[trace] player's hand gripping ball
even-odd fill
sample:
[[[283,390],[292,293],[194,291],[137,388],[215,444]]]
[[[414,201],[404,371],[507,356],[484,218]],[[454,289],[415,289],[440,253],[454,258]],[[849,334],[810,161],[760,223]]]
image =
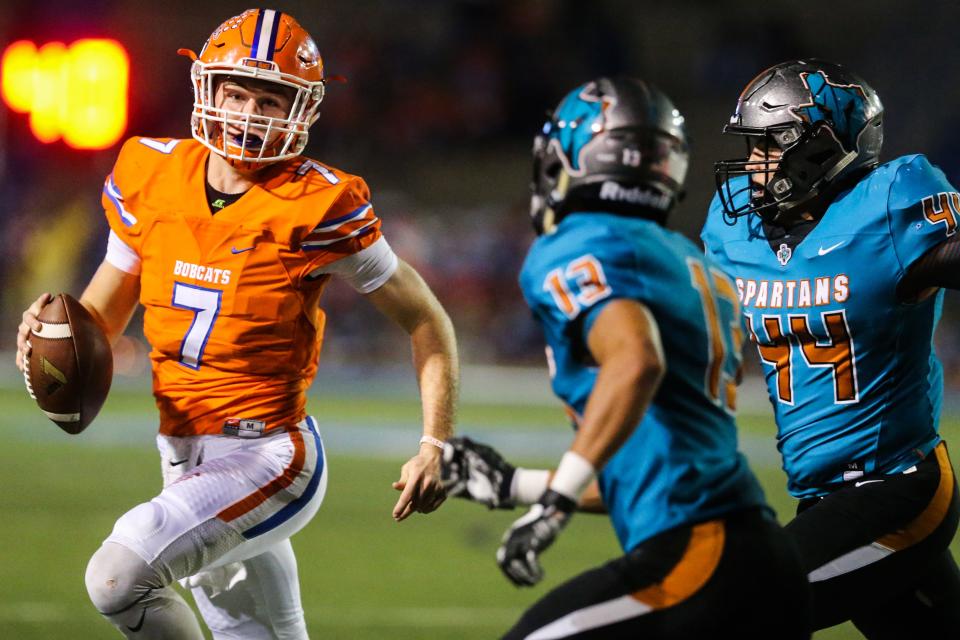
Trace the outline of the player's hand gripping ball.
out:
[[[113,364],[111,348],[104,332],[83,305],[68,294],[59,294],[36,316],[42,325],[39,331],[30,330],[31,353],[24,365],[24,378],[28,392],[46,416],[67,433],[78,434],[88,426],[99,412],[108,394],[112,379]]]

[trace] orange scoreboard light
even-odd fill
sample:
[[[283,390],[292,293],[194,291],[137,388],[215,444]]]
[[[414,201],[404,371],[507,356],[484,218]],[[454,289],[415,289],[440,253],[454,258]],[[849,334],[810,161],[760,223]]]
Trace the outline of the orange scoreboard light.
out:
[[[0,60],[2,95],[5,103],[13,112],[29,114],[29,126],[35,137],[46,144],[62,138],[67,145],[76,149],[105,149],[117,143],[124,134],[127,122],[129,71],[129,56],[121,44],[111,39],[81,39],[69,45],[59,42],[46,43],[38,48],[33,42],[25,40],[16,41],[6,48]]]

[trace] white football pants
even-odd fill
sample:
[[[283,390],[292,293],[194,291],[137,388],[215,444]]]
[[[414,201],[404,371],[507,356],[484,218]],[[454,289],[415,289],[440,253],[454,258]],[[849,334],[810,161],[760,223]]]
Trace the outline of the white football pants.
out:
[[[160,578],[153,578],[151,588],[166,587],[176,579],[191,590],[207,625],[217,640],[306,639],[307,633],[300,598],[296,561],[288,538],[308,523],[320,506],[327,486],[327,464],[315,421],[309,417],[299,425],[258,438],[224,436],[158,437],[165,488],[152,500],[135,507],[120,518],[105,543],[116,543],[136,553]],[[140,619],[145,632],[149,627],[149,608]]]

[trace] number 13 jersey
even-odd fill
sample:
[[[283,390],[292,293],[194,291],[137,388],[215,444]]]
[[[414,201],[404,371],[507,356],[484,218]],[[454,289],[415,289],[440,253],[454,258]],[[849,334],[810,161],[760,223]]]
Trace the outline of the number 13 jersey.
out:
[[[733,283],[687,239],[650,221],[599,213],[573,213],[564,218],[554,234],[542,236],[533,243],[519,277],[523,293],[546,338],[553,389],[578,424],[597,379],[598,369],[587,348],[587,337],[604,306],[614,299],[636,300],[648,308],[658,324],[667,370],[649,408],[628,438],[600,472],[598,480],[607,510],[625,552],[649,538],[674,527],[721,517],[736,510],[765,505],[761,489],[738,448],[733,413],[742,339],[738,305]]]
[[[305,393],[316,373],[325,317],[317,304],[329,276],[321,273],[326,265],[372,245],[381,237],[379,220],[374,215],[364,180],[301,157],[266,168],[262,180],[235,202],[212,216],[205,195],[207,150],[193,140],[133,138],[126,142],[104,187],[102,200],[111,230],[140,257],[140,301],[144,307],[144,332],[151,346],[154,393],[160,414],[160,433],[179,436],[220,433],[229,418],[263,421],[265,429],[295,425],[305,417]]]
[[[942,368],[932,349],[932,334],[940,313],[942,291],[914,304],[899,301],[896,288],[911,264],[955,232],[960,198],[943,174],[922,156],[912,154],[880,166],[834,200],[815,227],[794,247],[770,245],[758,216],[751,215],[727,224],[718,197],[714,198],[702,236],[707,251],[735,281],[749,337],[758,350],[778,428],[778,442],[791,493],[797,497],[823,495],[842,482],[873,472],[892,474],[906,470],[924,458],[939,441],[938,424],[942,395]],[[747,197],[746,178],[735,178],[743,183],[730,185]]]

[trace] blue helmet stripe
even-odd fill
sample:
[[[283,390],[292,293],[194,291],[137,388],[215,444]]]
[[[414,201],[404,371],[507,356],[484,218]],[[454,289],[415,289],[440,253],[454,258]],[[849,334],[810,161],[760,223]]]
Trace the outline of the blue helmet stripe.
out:
[[[273,59],[276,38],[279,28],[279,21],[280,13],[271,9],[262,9],[259,10],[253,44],[251,48],[251,57],[260,60],[264,60],[268,61]]]
[[[258,15],[254,34],[254,38],[251,47],[251,57],[256,58],[258,46],[260,41],[260,37],[265,10],[258,10]]]
[[[271,61],[273,60],[276,46],[276,42],[280,25],[282,13],[276,12],[274,16],[272,16],[272,26],[270,30],[268,44],[266,48],[266,59]]]

